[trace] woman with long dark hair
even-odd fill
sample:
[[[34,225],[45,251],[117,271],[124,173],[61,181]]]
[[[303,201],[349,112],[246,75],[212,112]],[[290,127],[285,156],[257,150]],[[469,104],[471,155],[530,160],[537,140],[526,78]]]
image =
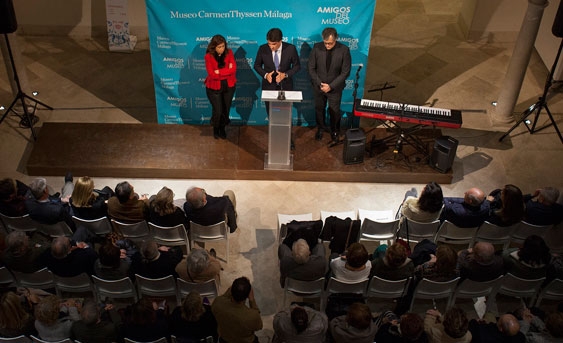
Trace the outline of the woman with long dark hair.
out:
[[[236,80],[236,62],[232,50],[228,49],[226,39],[221,35],[214,35],[211,39],[208,45],[205,57],[205,63],[208,76],[205,81],[206,91],[207,95],[212,107],[212,114],[210,122],[213,127],[213,133],[215,139],[219,138],[226,139],[226,135],[225,126],[230,123],[229,114],[230,109],[235,90]]]

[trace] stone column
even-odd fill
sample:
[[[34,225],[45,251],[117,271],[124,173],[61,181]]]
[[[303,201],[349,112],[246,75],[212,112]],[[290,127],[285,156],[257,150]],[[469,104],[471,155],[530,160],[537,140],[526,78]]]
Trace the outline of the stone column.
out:
[[[534,46],[544,9],[548,4],[548,0],[528,0],[528,6],[515,46],[504,80],[501,86],[501,90],[497,101],[497,105],[493,115],[493,121],[499,123],[509,123],[513,121],[513,113],[521,88]]]

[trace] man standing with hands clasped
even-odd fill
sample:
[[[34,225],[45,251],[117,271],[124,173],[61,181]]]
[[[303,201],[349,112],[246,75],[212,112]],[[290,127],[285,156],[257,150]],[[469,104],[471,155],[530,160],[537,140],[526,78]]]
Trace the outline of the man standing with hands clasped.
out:
[[[330,130],[332,142],[337,143],[340,129],[341,111],[340,107],[342,92],[345,87],[345,82],[350,73],[351,67],[351,55],[348,47],[338,42],[337,41],[338,35],[335,28],[329,27],[323,30],[321,35],[324,42],[315,43],[309,57],[308,69],[313,87],[317,128],[315,139],[321,141],[323,136],[323,131],[328,131],[325,121],[325,112],[328,101],[328,109],[330,120]]]

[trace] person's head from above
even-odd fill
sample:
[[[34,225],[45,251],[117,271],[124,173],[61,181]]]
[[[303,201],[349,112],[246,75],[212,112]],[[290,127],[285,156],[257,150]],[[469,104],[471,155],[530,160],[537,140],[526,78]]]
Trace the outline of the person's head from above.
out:
[[[16,257],[25,255],[29,250],[30,252],[29,237],[22,231],[18,231],[14,230],[7,235],[5,239],[6,251],[8,251],[11,255]]]
[[[188,273],[195,276],[200,274],[208,267],[209,263],[209,256],[208,252],[204,249],[192,249],[187,257],[187,267]]]
[[[238,303],[243,302],[247,299],[250,293],[251,289],[251,285],[249,279],[245,277],[241,277],[234,280],[231,287],[231,294],[234,301]]]
[[[121,252],[119,248],[110,242],[107,242],[101,246],[98,251],[99,261],[102,266],[113,268],[119,268],[121,261],[120,255],[121,257]]]
[[[335,28],[331,27],[328,27],[323,30],[321,34],[323,41],[324,47],[325,45],[326,50],[332,50],[336,44],[337,38],[338,38],[338,34]]]
[[[97,195],[94,192],[94,183],[93,179],[87,176],[83,176],[78,178],[75,184],[71,197],[73,206],[78,207],[82,207],[90,205],[90,200]]]
[[[149,239],[145,241],[144,241],[142,245],[140,250],[141,254],[142,255],[145,262],[149,262],[157,260],[160,256],[160,252],[159,251],[157,242],[153,239]]]
[[[16,180],[9,178],[5,178],[1,180],[0,181],[0,201],[8,202],[9,201],[17,196],[17,185]]]
[[[546,265],[550,262],[552,257],[550,253],[550,250],[543,238],[537,235],[529,235],[524,241],[522,248],[519,249],[518,254],[521,261],[526,263],[532,266],[539,266]]]
[[[559,190],[557,188],[551,187],[545,187],[539,190],[538,198],[538,202],[539,202],[547,206],[551,206],[556,203],[559,198],[560,194]]]
[[[151,204],[155,212],[162,216],[174,213],[175,209],[174,200],[174,192],[167,187],[163,187],[156,195],[153,200]]]
[[[184,299],[182,303],[181,311],[183,319],[189,322],[197,322],[200,318],[205,312],[205,309],[203,305],[203,300],[200,294],[196,291],[191,291]]]
[[[217,55],[221,55],[226,51],[228,51],[226,39],[221,35],[217,35],[213,36],[210,41],[207,48],[207,53],[212,53]]]
[[[392,268],[397,268],[404,264],[408,256],[407,252],[406,247],[399,243],[394,243],[390,246],[389,246],[385,252],[385,258],[388,266]]]
[[[186,200],[190,205],[193,209],[198,209],[202,208],[206,205],[207,201],[206,197],[206,193],[204,189],[197,187],[191,187],[187,190],[186,195]]]
[[[134,197],[134,188],[131,184],[126,181],[124,181],[117,184],[115,190],[115,194],[117,198],[120,203],[125,203],[130,199]]]
[[[293,243],[292,250],[292,256],[296,263],[301,264],[307,263],[310,257],[310,251],[309,246],[306,240],[302,239],[299,239]]]
[[[399,326],[402,337],[408,342],[414,342],[420,338],[424,331],[424,322],[420,315],[410,312],[401,316],[401,318]]]
[[[461,338],[468,332],[469,322],[465,312],[458,307],[453,307],[447,310],[443,318],[443,322],[444,330],[450,337],[455,338]]]
[[[369,259],[369,255],[364,245],[360,243],[352,243],[348,248],[346,255],[346,262],[350,267],[355,268],[359,268],[364,266]]]
[[[497,327],[498,331],[504,335],[509,337],[514,336],[518,334],[520,329],[520,325],[517,319],[514,315],[510,314],[504,314],[499,317],[497,323]]]
[[[71,251],[71,242],[69,238],[67,237],[58,237],[54,238],[51,244],[51,255],[56,259],[63,259],[67,257],[70,253]]]
[[[423,211],[432,213],[438,211],[442,208],[443,204],[443,195],[442,190],[439,184],[435,182],[429,182],[423,189],[418,200],[418,204],[419,208]]]
[[[447,245],[440,245],[436,250],[436,266],[437,270],[441,273],[451,273],[455,270],[457,263],[457,254],[455,250],[451,247]]]
[[[271,51],[277,51],[280,47],[282,44],[283,35],[281,30],[278,28],[273,28],[268,31],[267,36],[267,43]]]
[[[523,201],[523,195],[521,191],[517,186],[511,184],[507,184],[501,191],[501,195],[502,207],[499,211],[500,216],[505,220],[518,220],[522,219],[524,213],[525,205]]]
[[[549,314],[548,314],[545,321],[546,328],[551,335],[556,338],[560,338],[563,337],[563,313],[561,312],[553,312]]]
[[[486,242],[477,242],[474,246],[472,250],[472,254],[473,258],[476,262],[480,264],[487,265],[491,263],[494,259],[495,251],[493,244]]]
[[[485,193],[480,189],[475,187],[466,191],[464,195],[464,202],[469,205],[473,207],[478,207],[482,204],[486,197],[485,198]]]
[[[40,299],[39,303],[35,307],[34,312],[36,320],[37,320],[47,326],[52,326],[57,323],[59,316],[61,301],[56,295],[50,295]]]
[[[371,324],[372,320],[371,312],[369,306],[363,303],[354,303],[349,306],[346,316],[346,322],[351,326],[359,330],[364,330],[368,328]]]
[[[48,193],[47,182],[45,178],[36,178],[30,183],[29,187],[31,191],[32,194],[36,200],[42,200],[48,198],[49,194]]]

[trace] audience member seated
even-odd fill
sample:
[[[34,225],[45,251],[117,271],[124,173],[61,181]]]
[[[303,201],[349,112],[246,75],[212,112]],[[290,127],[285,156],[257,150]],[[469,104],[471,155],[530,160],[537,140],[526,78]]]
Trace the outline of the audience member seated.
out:
[[[306,240],[301,238],[294,242],[291,249],[285,244],[280,244],[278,248],[278,253],[280,269],[280,284],[282,288],[285,286],[285,278],[289,277],[297,280],[308,281],[316,280],[326,275],[327,267],[324,244],[315,244],[312,253]]]
[[[150,342],[165,337],[169,337],[168,323],[165,317],[165,300],[158,303],[147,298],[141,298],[139,301],[127,307],[124,312],[123,319],[123,323],[121,327],[121,337],[140,342]]]
[[[113,196],[109,199],[107,204],[108,208],[108,215],[115,220],[125,223],[136,223],[144,220],[148,220],[149,206],[148,207],[149,201],[146,194],[139,197],[134,191],[134,187],[126,181],[124,181],[117,184],[115,190],[115,196]]]
[[[93,179],[87,176],[78,178],[76,183],[69,202],[70,202],[73,214],[75,216],[82,219],[90,220],[105,217],[108,215],[107,201],[114,192],[107,186],[101,191],[95,191]]]
[[[150,202],[149,221],[157,225],[165,227],[170,227],[183,224],[186,230],[189,228],[189,223],[183,210],[180,208],[174,205],[174,194],[172,190],[166,187],[163,187]]]
[[[527,342],[540,343],[559,342],[563,341],[563,312],[555,312],[547,314],[545,318],[545,322],[538,316],[532,314],[530,309],[525,309],[521,309],[521,314],[522,316],[519,321],[520,325],[520,330],[525,336]]]
[[[209,226],[224,221],[226,215],[226,220],[231,233],[235,232],[237,228],[236,217],[236,199],[234,193],[229,190],[225,191],[222,197],[214,197],[206,194],[205,190],[197,187],[190,187],[186,193],[186,201],[184,205],[184,211],[186,214],[188,220],[201,225]]]
[[[98,256],[94,249],[84,242],[73,242],[67,237],[56,237],[52,242],[50,251],[46,251],[42,256],[48,269],[52,271],[55,275],[63,277],[69,277],[76,276],[82,273],[90,275],[94,274],[94,264]]]
[[[369,278],[372,265],[367,251],[363,244],[359,243],[352,243],[348,248],[344,255],[332,259],[330,263],[330,268],[333,276],[337,279],[342,281],[351,282],[360,281]]]
[[[241,277],[234,280],[231,287],[229,287],[225,293],[215,299],[212,305],[212,311],[218,323],[218,331],[222,341],[228,343],[249,343],[258,342],[255,332],[262,329],[263,325],[259,309],[256,303],[253,290],[247,277]],[[248,298],[248,306],[245,304]]]
[[[379,277],[383,279],[396,281],[410,277],[413,275],[414,267],[413,263],[410,258],[407,257],[407,251],[404,245],[396,242],[385,250],[385,255],[381,258],[377,258],[372,261],[372,275]]]
[[[378,320],[382,323],[375,337],[374,342],[397,343],[428,343],[428,337],[424,330],[424,321],[418,314],[409,312],[398,318],[393,313],[387,312],[382,314]]]
[[[1,259],[4,264],[11,270],[26,273],[31,273],[36,271],[45,267],[45,261],[41,260],[41,256],[49,247],[49,245],[30,243],[29,237],[23,231],[13,231],[7,235],[5,239],[6,248]]]
[[[443,194],[440,185],[435,182],[431,182],[424,187],[419,198],[412,196],[407,196],[403,203],[402,202],[401,211],[402,217],[419,222],[431,222],[440,218],[440,213],[444,204],[443,199]]]
[[[293,343],[324,342],[326,339],[326,334],[328,326],[328,320],[326,314],[315,310],[307,306],[291,305],[289,309],[283,310],[277,313],[274,317],[273,323],[274,335],[272,343]]]
[[[530,224],[546,226],[558,224],[563,218],[563,207],[561,204],[557,203],[560,193],[558,189],[553,187],[545,187],[535,191],[534,194],[529,194],[524,196],[525,210],[524,220]]]
[[[446,220],[461,228],[471,228],[480,226],[484,221],[488,219],[490,208],[490,202],[485,198],[485,194],[480,188],[471,188],[465,192],[464,198],[446,197],[444,199],[444,207],[441,213],[440,219],[442,222]]]
[[[463,250],[458,253],[458,268],[460,272],[460,277],[463,279],[467,278],[468,279],[479,282],[492,280],[503,274],[504,272],[503,260],[501,256],[495,254],[494,246],[490,243],[486,242],[477,242],[473,248]]]
[[[433,309],[427,310],[424,321],[424,329],[428,337],[430,343],[470,343],[472,339],[471,332],[468,332],[469,322],[464,311],[457,307],[453,307],[446,311],[444,316],[437,310]]]
[[[424,278],[434,281],[441,282],[449,281],[459,276],[459,272],[457,269],[457,254],[455,250],[449,246],[445,245],[440,245],[436,250],[436,255],[432,254],[430,260],[422,264],[415,267],[414,271],[414,275],[417,280],[421,280]]]
[[[501,343],[522,343],[526,341],[525,336],[520,331],[520,325],[516,317],[511,314],[504,314],[499,317],[498,320],[490,313],[486,313],[482,321],[478,321],[473,318],[469,323],[469,330],[472,336],[472,342],[477,343],[492,343],[496,342]]]
[[[175,336],[178,343],[189,342],[197,342],[204,341],[208,337],[213,337],[213,342],[217,342],[218,336],[217,327],[217,323],[211,310],[211,306],[203,303],[203,299],[198,292],[192,290],[184,299],[181,306],[176,307],[170,316],[169,323],[170,334]]]
[[[144,242],[141,248],[141,251],[134,254],[132,259],[132,263],[130,268],[130,272],[132,279],[136,273],[146,278],[151,278],[153,279],[165,277],[171,274],[174,278],[179,277],[175,270],[176,266],[182,259],[183,255],[180,247],[174,247],[160,246],[153,240],[151,239]]]
[[[360,303],[353,303],[348,307],[347,314],[333,318],[330,322],[330,334],[335,343],[346,343],[350,342],[359,343],[372,343],[377,332],[378,328],[372,319],[372,315],[368,305]]]
[[[513,225],[521,221],[524,217],[524,202],[522,192],[516,185],[508,184],[502,189],[497,189],[491,192],[487,198],[491,202],[490,207],[490,213],[488,221],[496,225],[505,227]]]
[[[35,327],[41,339],[52,342],[70,338],[71,334],[71,328],[74,321],[78,321],[80,319],[79,312],[79,304],[73,300],[62,302],[58,296],[54,295],[41,298],[41,299],[34,309],[35,315]]]
[[[503,251],[503,259],[505,271],[523,279],[536,279],[546,277],[547,268],[552,258],[548,247],[543,238],[536,235],[531,235],[525,239],[522,248],[518,249],[518,248],[507,249]]]
[[[82,307],[80,314],[80,320],[73,322],[71,329],[71,339],[85,343],[97,343],[116,342],[118,337],[118,327],[122,320],[112,304],[103,305],[102,309],[93,299],[86,299]]]
[[[49,225],[64,221],[73,231],[76,229],[70,213],[70,208],[67,202],[63,202],[61,198],[54,196],[50,196],[46,180],[45,178],[35,178],[29,186],[33,197],[28,198],[25,203],[27,211],[32,219],[40,223]]]
[[[222,269],[220,262],[214,255],[215,251],[212,248],[212,253],[208,253],[204,248],[195,248],[191,250],[186,259],[183,259],[176,267],[176,271],[179,277],[185,281],[195,283],[202,283],[214,278],[219,286],[220,284],[220,272]]]
[[[34,318],[25,308],[20,297],[13,292],[7,292],[0,294],[0,337],[16,337],[22,335],[36,335],[37,333],[34,326]]]
[[[25,204],[26,199],[31,196],[29,187],[20,181],[9,178],[0,180],[0,213],[7,216],[14,217],[22,216],[28,213]]]
[[[99,248],[98,253],[99,257],[95,262],[94,267],[95,275],[105,280],[118,280],[129,276],[129,272],[131,261],[127,259],[126,249],[121,249],[115,245],[111,241],[107,241]]]

